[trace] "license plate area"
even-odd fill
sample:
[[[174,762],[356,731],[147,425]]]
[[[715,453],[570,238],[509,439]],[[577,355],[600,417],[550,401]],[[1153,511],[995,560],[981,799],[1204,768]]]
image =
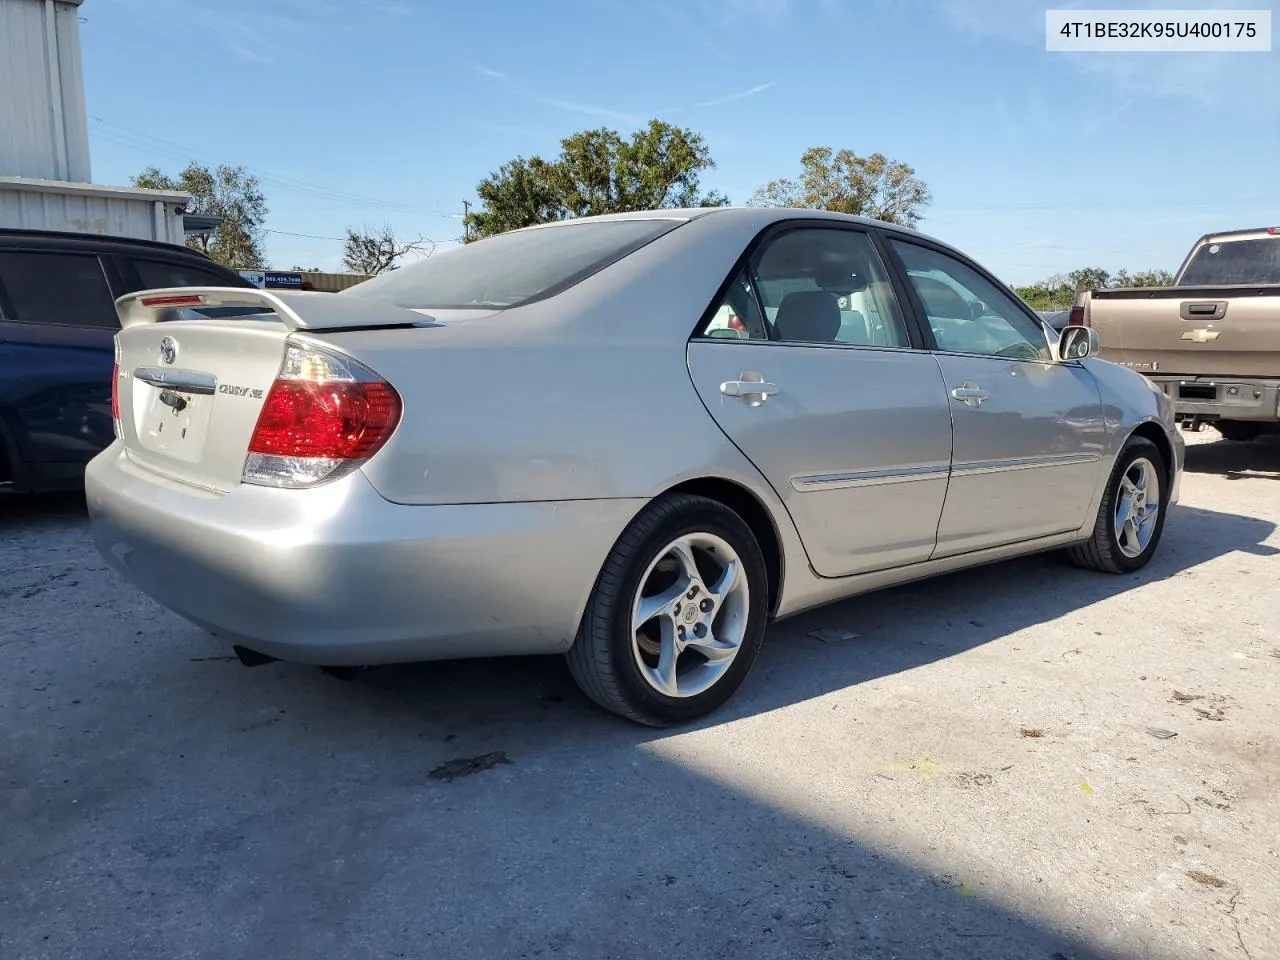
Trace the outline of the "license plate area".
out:
[[[140,371],[135,375],[133,395],[137,441],[141,449],[186,463],[198,463],[202,460],[217,381],[210,375],[184,375],[177,371],[164,371],[164,376],[150,376],[151,371]]]
[[[1184,383],[1179,385],[1179,400],[1213,401],[1217,399],[1217,386],[1213,384],[1193,383]]]

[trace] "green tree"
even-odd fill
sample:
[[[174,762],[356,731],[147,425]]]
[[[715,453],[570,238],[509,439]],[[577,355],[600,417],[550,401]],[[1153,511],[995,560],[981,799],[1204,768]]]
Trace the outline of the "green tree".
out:
[[[1146,287],[1171,285],[1174,277],[1167,270],[1159,269],[1138,271],[1132,274],[1123,269],[1113,274],[1101,267],[1080,268],[1067,274],[1055,274],[1035,284],[1014,288],[1015,292],[1034,309],[1041,310],[1067,309],[1072,305],[1078,291],[1123,287]]]
[[[1111,275],[1108,270],[1098,267],[1087,267],[1078,269],[1070,272],[1067,277],[1073,293],[1082,290],[1102,289],[1108,287],[1111,281]]]
[[[801,173],[798,179],[784,178],[772,181],[756,191],[752,203],[757,205],[824,210],[870,217],[884,222],[913,226],[919,223],[932,198],[925,182],[915,176],[914,168],[876,153],[862,158],[847,148],[835,151],[828,146],[810,148],[801,157]]]
[[[613,130],[603,128],[579,132],[561,141],[561,154],[551,162],[536,156],[511,160],[477,185],[480,208],[465,217],[466,240],[473,240],[525,226],[577,217],[629,211],[694,206],[719,206],[728,202],[720,193],[700,194],[700,175],[715,166],[702,135],[655,119],[626,139]]]
[[[1153,287],[1172,286],[1174,277],[1168,270],[1160,269],[1138,271],[1131,275],[1125,270],[1118,271],[1112,279],[1111,286],[1116,287]]]
[[[223,220],[212,234],[188,236],[186,243],[231,269],[261,269],[265,262],[262,225],[269,211],[258,180],[240,167],[220,165],[212,169],[193,160],[174,178],[150,166],[132,180],[134,185],[143,188],[182,191],[192,195],[187,207],[187,212],[219,216]]]

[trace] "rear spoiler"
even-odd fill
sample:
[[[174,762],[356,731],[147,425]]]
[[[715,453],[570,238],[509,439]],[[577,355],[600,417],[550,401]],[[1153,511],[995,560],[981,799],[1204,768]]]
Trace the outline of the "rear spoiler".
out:
[[[382,327],[435,326],[437,322],[429,316],[379,300],[320,292],[271,292],[255,288],[223,287],[180,287],[146,290],[121,296],[115,302],[122,329],[178,318],[183,310],[200,310],[206,308],[245,307],[273,313],[291,331],[317,331]]]

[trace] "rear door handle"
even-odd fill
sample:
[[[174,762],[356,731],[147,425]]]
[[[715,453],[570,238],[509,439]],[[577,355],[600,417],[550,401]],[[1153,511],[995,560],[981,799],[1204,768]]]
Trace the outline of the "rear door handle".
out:
[[[978,406],[989,397],[988,393],[972,381],[967,381],[960,386],[952,389],[950,393],[953,398],[962,402],[969,406]]]
[[[743,399],[749,406],[757,406],[764,402],[768,397],[778,394],[781,389],[775,384],[766,382],[761,374],[753,371],[748,371],[741,374],[738,380],[727,381],[720,384],[720,391],[724,396]]]

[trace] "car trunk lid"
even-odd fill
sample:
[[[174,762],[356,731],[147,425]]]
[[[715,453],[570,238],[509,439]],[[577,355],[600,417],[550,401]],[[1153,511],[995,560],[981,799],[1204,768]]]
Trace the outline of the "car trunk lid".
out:
[[[217,492],[225,492],[241,482],[249,446],[263,406],[280,369],[290,338],[333,331],[372,328],[438,326],[431,317],[373,300],[327,294],[283,293],[237,288],[186,288],[140,292],[120,298],[116,306],[123,327],[117,336],[115,393],[119,436],[132,460],[155,472]]]

